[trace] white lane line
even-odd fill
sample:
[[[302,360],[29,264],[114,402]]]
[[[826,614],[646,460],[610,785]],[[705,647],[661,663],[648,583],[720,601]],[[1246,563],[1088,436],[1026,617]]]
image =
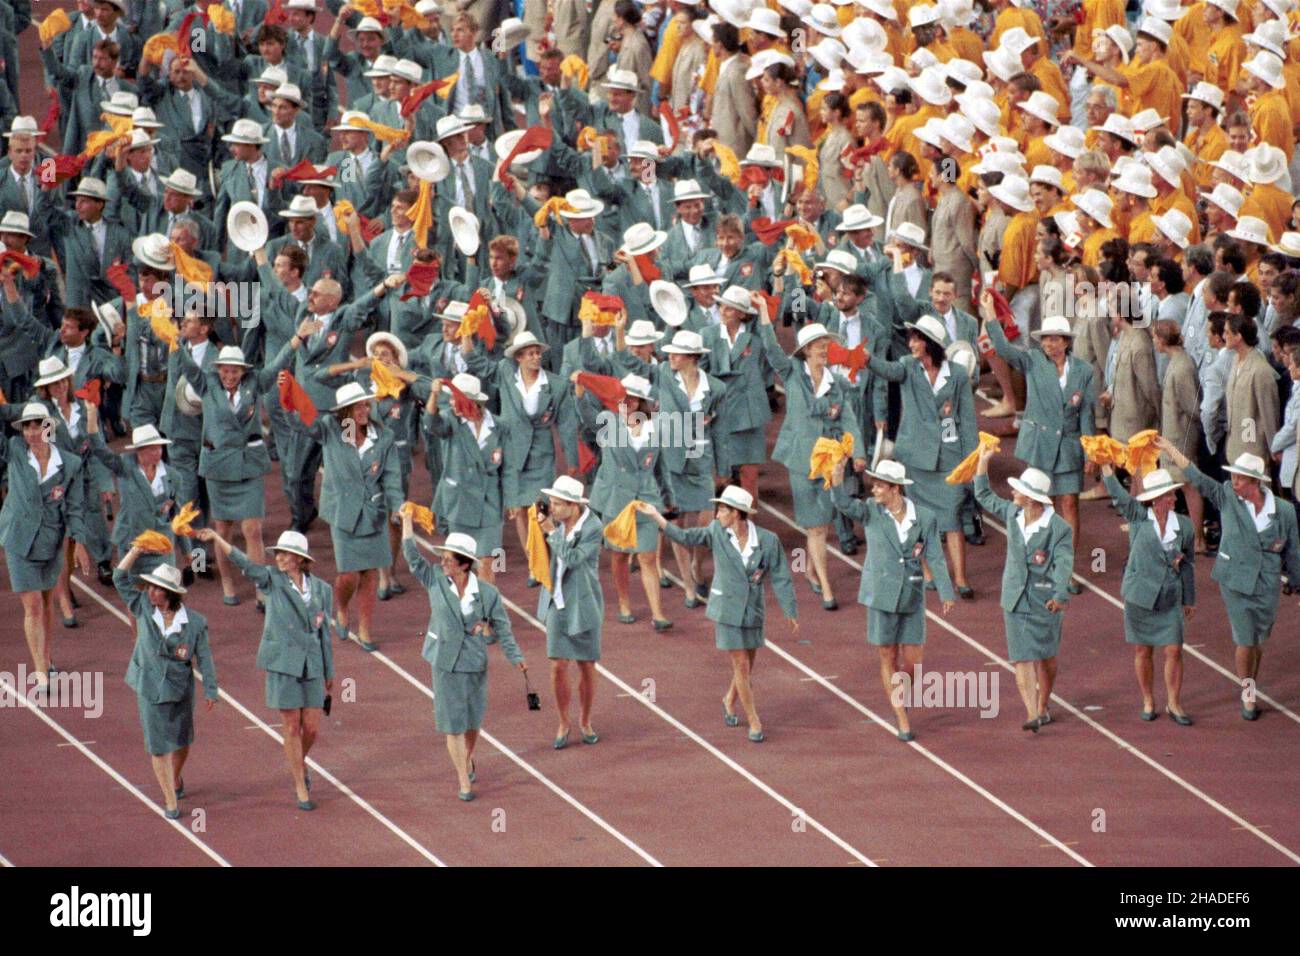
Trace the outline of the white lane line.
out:
[[[1095,865],[1057,838],[913,739],[908,746],[962,783],[969,787],[998,808],[1083,866],[1090,867]],[[898,731],[894,724],[878,715],[848,693],[831,683],[832,677],[819,674],[813,669],[767,638],[765,646],[807,675],[799,680],[816,682],[866,716],[896,740]],[[683,588],[684,584],[672,574],[665,572]]]
[[[662,863],[643,848],[551,780],[539,770],[519,756],[493,735],[482,729],[479,736],[566,802],[608,833],[650,865],[654,867],[663,867]],[[369,655],[380,661],[396,674],[433,700],[434,695],[431,689],[381,652],[376,651]]]
[[[1296,863],[1300,865],[1300,855],[1265,834],[1257,827],[1101,724],[1061,697],[1053,692],[1051,699],[1120,747],[1158,771],[1167,778],[1198,798]],[[1014,673],[1014,668],[1009,662],[949,623],[943,618],[927,609],[927,617],[1008,671]],[[786,515],[767,504],[760,502],[760,507],[789,526],[803,532],[803,528]],[[829,545],[827,550],[846,563],[860,571],[863,566]]]
[[[816,830],[854,858],[858,862],[874,868],[877,864],[760,779],[642,694],[637,692],[602,664],[596,663],[596,670],[628,696],[636,700],[785,808],[807,825]],[[546,629],[539,620],[503,595],[502,600],[509,608],[544,634]],[[416,534],[415,538],[420,545],[432,553],[432,542]]]
[[[1183,646],[1185,653],[1210,667],[1239,687],[1241,680],[1236,674],[1199,650],[1204,644],[1190,644],[1185,642]],[[1072,577],[1078,582],[1100,596],[1122,612],[1124,605],[1122,600],[1076,572]],[[1257,688],[1255,692],[1258,699],[1268,704],[1279,713],[1283,714],[1295,722],[1300,724],[1300,715],[1283,705]],[[1007,532],[1005,527],[985,513],[985,523],[990,525],[1005,537]],[[977,394],[981,399],[992,404],[992,400],[981,389]],[[1197,555],[1199,559],[1212,560],[1210,556]]]
[[[168,820],[164,815],[166,809],[147,796],[106,762],[78,741],[66,729],[38,707],[32,705],[7,682],[0,682],[0,691],[13,697],[22,707],[42,721],[128,792],[134,796],[162,820],[186,838],[217,864],[223,867],[232,866],[222,856],[201,840],[178,820]],[[8,860],[3,860],[4,865],[13,866]]]
[[[0,854],[0,868],[14,868],[16,864],[14,864],[2,854]]]
[[[313,758],[307,757],[308,765],[392,833],[432,864],[439,867],[446,867],[445,863],[348,787]],[[283,739],[280,735],[226,691],[219,689],[219,696],[278,743],[283,744]],[[129,617],[73,575],[72,582],[93,599],[129,627],[135,628]]]

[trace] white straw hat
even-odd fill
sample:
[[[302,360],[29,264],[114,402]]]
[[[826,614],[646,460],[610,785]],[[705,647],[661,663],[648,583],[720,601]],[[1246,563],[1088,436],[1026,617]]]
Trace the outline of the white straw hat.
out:
[[[892,459],[881,459],[874,469],[868,468],[863,472],[869,477],[891,484],[902,486],[907,486],[914,483],[907,475],[905,466],[901,463]]]
[[[1163,495],[1177,490],[1183,486],[1183,482],[1174,482],[1168,470],[1159,467],[1148,473],[1143,479],[1142,491],[1134,496],[1137,501],[1142,502],[1150,501]]]
[[[299,556],[308,560],[314,560],[309,550],[309,542],[305,535],[296,531],[288,530],[281,533],[274,545],[268,546],[266,550],[275,551],[281,551]]]
[[[550,487],[541,488],[542,493],[561,500],[577,504],[588,504],[588,498],[583,495],[584,488],[581,482],[575,478],[565,475],[558,475]]]
[[[1062,316],[1049,316],[1043,318],[1040,328],[1031,333],[1035,339],[1040,339],[1046,336],[1058,336],[1073,337],[1074,333],[1069,319]]]
[[[525,330],[516,334],[504,353],[507,358],[513,358],[516,354],[524,349],[535,346],[545,351],[549,348],[548,344],[537,339],[532,332]]]
[[[48,385],[73,376],[73,370],[67,367],[58,356],[51,356],[40,360],[38,367],[38,379],[31,384],[33,389]]]
[[[1107,194],[1095,188],[1090,188],[1079,194],[1072,195],[1070,199],[1074,206],[1094,220],[1104,228],[1113,228],[1113,222],[1111,215],[1113,208],[1113,202]]]
[[[988,191],[994,198],[1021,212],[1028,212],[1034,209],[1034,205],[1029,190],[1028,180],[1022,175],[1011,174],[1005,176],[1000,184],[989,187]]]
[[[711,503],[721,504],[733,509],[752,515],[755,511],[752,495],[744,489],[734,485],[727,485],[719,496],[710,499]]]
[[[1244,196],[1239,190],[1226,183],[1218,183],[1212,191],[1202,193],[1206,200],[1216,205],[1235,219],[1239,214],[1241,207],[1244,202]]]
[[[468,534],[459,532],[453,532],[448,534],[443,544],[433,546],[434,551],[454,553],[470,559],[476,563],[480,560],[477,551],[477,543],[474,537]]]
[[[1043,137],[1043,142],[1048,148],[1072,159],[1078,158],[1086,149],[1084,132],[1073,126],[1059,126],[1055,131]]]
[[[1247,452],[1238,456],[1233,464],[1225,466],[1224,470],[1234,474],[1240,474],[1266,483],[1271,480],[1267,471],[1264,460],[1260,456]]]
[[[667,354],[701,355],[706,354],[710,351],[703,343],[702,337],[699,333],[683,329],[679,329],[674,335],[670,343],[662,347],[662,351]]]
[[[1267,222],[1257,217],[1247,215],[1238,217],[1235,227],[1226,234],[1232,237],[1245,242],[1265,246],[1269,244],[1269,228]]]
[[[630,346],[638,346],[653,345],[663,338],[664,333],[657,330],[652,322],[646,319],[640,319],[632,322],[625,335],[625,343]]]
[[[173,565],[168,563],[160,563],[149,572],[140,575],[140,580],[180,595],[187,593],[187,589],[182,585],[182,572]]]
[[[1186,249],[1190,243],[1191,229],[1191,221],[1184,213],[1176,209],[1172,209],[1165,213],[1152,215],[1152,220],[1159,232],[1171,241],[1181,249]]]
[[[656,313],[670,327],[679,327],[686,319],[688,311],[685,295],[676,284],[657,278],[650,283],[649,292],[650,304]],[[704,267],[712,276],[712,269],[706,265]]]
[[[797,335],[796,342],[795,354],[801,353],[812,343],[824,338],[837,342],[841,341],[840,336],[828,331],[823,324],[814,322],[800,328]]]
[[[172,444],[171,440],[162,436],[153,424],[147,424],[134,427],[132,431],[132,442],[124,447],[128,450],[133,450],[150,446],[164,446]]]
[[[1048,475],[1036,468],[1026,468],[1018,478],[1011,478],[1008,482],[1012,488],[1029,498],[1040,503],[1049,505],[1053,502],[1050,495],[1051,481]]]
[[[630,256],[639,256],[653,251],[661,246],[667,238],[667,234],[647,223],[641,222],[630,226],[623,234],[623,244],[620,250]]]

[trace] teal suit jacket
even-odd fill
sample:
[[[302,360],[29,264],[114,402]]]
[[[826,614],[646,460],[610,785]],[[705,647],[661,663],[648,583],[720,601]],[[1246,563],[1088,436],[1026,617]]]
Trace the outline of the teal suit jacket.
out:
[[[1010,502],[991,491],[987,476],[976,475],[975,490],[977,501],[1007,527],[1007,553],[1002,581],[1001,606],[1004,611],[1015,611],[1022,598],[1027,602],[1029,611],[1050,614],[1045,605],[1049,599],[1063,605],[1069,600],[1068,586],[1073,572],[1073,533],[1068,523],[1054,512],[1046,527],[1040,529],[1026,542],[1016,522],[1020,509]]]
[[[288,575],[273,567],[257,564],[238,548],[232,548],[230,556],[232,561],[266,598],[265,622],[256,660],[257,668],[293,677],[332,680],[334,676],[331,631],[334,627],[332,587],[324,580],[309,573],[310,600],[305,604]]]
[[[394,433],[377,419],[370,424],[375,433],[372,446],[362,455],[358,455],[356,446],[345,441],[339,422],[332,412],[322,412],[308,430],[322,446],[324,476],[320,501],[321,516],[333,527],[350,534],[369,535],[386,528],[389,515],[398,513],[404,501]]]
[[[707,618],[719,624],[735,627],[763,627],[765,618],[763,583],[768,581],[785,617],[797,620],[797,601],[786,555],[778,537],[770,531],[753,526],[758,542],[746,563],[719,522],[715,519],[703,528],[683,528],[670,522],[663,530],[669,540],[690,547],[708,546],[713,555],[713,575],[706,612]]]
[[[924,610],[924,562],[930,566],[941,600],[955,600],[940,533],[933,513],[913,502],[917,517],[901,542],[895,522],[885,509],[874,500],[866,501],[851,497],[842,484],[832,489],[832,498],[835,508],[846,516],[863,524],[866,533],[867,557],[861,572],[858,602],[871,609],[896,614],[907,614]]]
[[[1209,478],[1194,465],[1190,464],[1183,470],[1186,478],[1196,486],[1206,498],[1220,510],[1221,536],[1219,549],[1211,576],[1221,587],[1249,595],[1263,588],[1274,592],[1281,587],[1278,580],[1263,580],[1265,550],[1280,555],[1282,570],[1294,581],[1300,572],[1300,535],[1297,531],[1297,519],[1294,505],[1275,496],[1275,511],[1267,532],[1261,536],[1246,505],[1233,490],[1230,481],[1218,483]]]
[[[60,521],[65,529],[65,537],[85,543],[87,539],[85,490],[86,482],[81,470],[89,466],[84,459],[60,448],[62,466],[41,482],[27,459],[28,447],[20,436],[10,437],[8,448],[8,492],[0,511],[0,545],[8,554],[27,556],[42,529],[41,515]]]
[[[1149,516],[1150,509],[1132,497],[1113,475],[1104,478],[1105,484],[1121,513],[1129,522],[1129,554],[1121,587],[1121,595],[1125,601],[1149,611],[1154,609],[1163,589],[1168,584],[1176,584],[1181,594],[1181,605],[1191,607],[1196,603],[1194,566],[1195,558],[1195,542],[1191,522],[1187,516],[1175,513],[1176,536],[1170,551],[1165,549]]]
[[[145,701],[152,704],[174,703],[192,698],[194,689],[194,666],[198,667],[203,679],[205,699],[214,701],[220,698],[216,672],[209,644],[206,618],[192,607],[185,606],[187,621],[180,631],[164,637],[152,617],[154,609],[143,590],[133,583],[129,572],[116,568],[113,573],[114,586],[137,622],[136,641],[124,681]]]
[[[599,636],[603,629],[604,603],[599,573],[600,556],[604,539],[602,526],[596,514],[588,508],[581,526],[571,541],[566,537],[562,526],[557,526],[546,538],[549,551],[551,580],[562,588],[565,606],[561,609],[554,605],[552,591],[543,587],[540,594],[537,617],[545,623],[551,615],[557,615],[561,634],[572,636],[592,631]],[[562,562],[564,566],[563,578],[559,577],[558,566]]]
[[[432,509],[438,516],[453,525],[462,525],[473,528],[484,527],[486,522],[500,523],[502,511],[502,469],[509,427],[497,416],[485,447],[481,448],[468,425],[456,416],[450,407],[450,398],[446,396],[437,416],[425,416],[429,439],[442,441],[443,463],[443,476],[434,494]]]
[[[853,436],[853,458],[869,458],[851,398],[849,383],[827,369],[823,373],[831,378],[830,391],[819,397],[815,396],[812,384],[801,359],[791,359],[781,350],[770,323],[761,323],[760,332],[766,343],[768,360],[781,379],[786,391],[786,412],[772,455],[773,460],[781,462],[794,474],[806,476],[812,452],[817,440],[822,437],[838,439],[846,433]]]
[[[949,472],[978,445],[978,423],[971,389],[965,368],[954,362],[947,362],[949,377],[936,393],[919,361],[909,355],[895,362],[886,361],[873,351],[869,368],[886,380],[900,384],[903,411],[895,444],[896,458],[909,469]]]

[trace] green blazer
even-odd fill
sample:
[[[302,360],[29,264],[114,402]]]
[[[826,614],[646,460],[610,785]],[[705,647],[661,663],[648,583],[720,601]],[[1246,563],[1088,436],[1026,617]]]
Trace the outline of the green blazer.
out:
[[[936,519],[931,511],[913,502],[916,518],[903,541],[899,540],[895,523],[884,507],[873,500],[863,500],[852,497],[841,484],[832,489],[832,500],[837,510],[849,518],[862,522],[866,533],[867,559],[862,568],[858,598],[859,603],[871,609],[898,614],[914,613],[924,610],[924,583],[923,562],[929,563],[941,600],[954,601],[955,596],[946,562],[942,534],[938,532]]]
[[[684,474],[693,466],[703,465],[709,468],[708,474],[712,475],[713,452],[711,447],[713,435],[712,423],[716,420],[718,408],[724,398],[727,388],[721,380],[701,370],[699,374],[707,382],[708,391],[703,400],[700,420],[692,420],[695,431],[691,437],[704,442],[691,449],[692,457],[688,458],[684,431],[662,449],[668,471],[673,474]],[[686,421],[691,414],[691,403],[678,382],[677,376],[665,360],[656,365],[655,382],[659,408],[666,421]]]
[[[0,545],[7,554],[29,556],[44,528],[58,526],[64,530],[62,535],[84,543],[89,539],[86,522],[85,481],[81,471],[87,464],[82,458],[60,448],[62,466],[40,482],[36,473],[27,460],[28,447],[21,437],[14,436],[9,439],[7,461],[8,492],[0,511]]]
[[[429,439],[442,441],[443,467],[442,479],[434,493],[432,509],[438,516],[453,525],[477,528],[500,523],[502,514],[502,470],[509,426],[498,417],[494,418],[494,427],[482,449],[467,424],[456,416],[451,407],[441,407],[437,416],[425,416]]]
[[[310,599],[305,604],[288,575],[273,567],[257,564],[238,548],[232,548],[230,555],[232,561],[266,598],[265,622],[256,660],[257,668],[294,677],[334,679],[334,667],[330,634],[333,627],[333,588],[323,579],[308,572]]]
[[[331,527],[350,534],[371,535],[386,527],[389,516],[398,513],[403,503],[399,458],[394,443],[394,432],[377,419],[371,422],[373,444],[360,456],[355,445],[345,441],[340,423],[332,412],[322,411],[307,431],[322,447],[324,477],[322,483],[320,502],[321,515]]]
[[[595,422],[587,419],[588,426],[596,428],[600,437],[600,463],[589,494],[591,508],[606,522],[612,520],[634,499],[650,503],[662,508],[673,501],[672,480],[666,466],[665,449],[658,447],[658,435],[654,436],[639,450],[631,446],[627,426],[616,413],[602,409]],[[584,406],[580,410],[586,419],[587,414]]]
[[[895,444],[896,458],[910,469],[949,472],[978,445],[978,424],[973,397],[966,370],[956,362],[946,362],[950,376],[936,393],[919,361],[910,355],[895,362],[887,361],[873,351],[869,367],[885,380],[900,383],[902,414]]]
[[[202,438],[202,414],[192,416],[183,414],[176,409],[176,391],[183,374],[179,356],[180,351],[186,351],[192,356],[189,345],[182,343],[176,351],[168,354],[166,391],[159,427],[160,431],[174,442],[181,442],[198,447]],[[215,361],[220,349],[219,343],[210,341],[203,355],[202,369],[204,373],[215,372]]]
[[[134,454],[125,452],[120,455],[111,451],[104,443],[102,433],[97,433],[92,451],[98,460],[117,477],[120,500],[120,507],[115,517],[111,539],[113,546],[123,553],[129,549],[133,540],[141,533],[152,530],[163,534],[170,540],[175,540],[170,524],[183,502],[177,500],[178,472],[169,467],[163,477],[164,491],[159,495],[155,495],[149,482],[138,465]]]
[[[205,699],[216,701],[219,695],[215,665],[210,651],[206,618],[192,607],[185,606],[187,620],[179,632],[164,637],[152,617],[154,609],[143,590],[133,583],[129,572],[115,568],[113,575],[114,586],[137,622],[136,641],[124,681],[145,701],[153,704],[174,703],[192,698],[194,689],[194,666],[198,666],[203,679]]]
[[[1096,396],[1091,365],[1073,356],[1069,356],[1067,386],[1062,390],[1055,364],[1037,349],[1018,349],[1007,341],[998,321],[984,323],[990,340],[998,355],[1025,376],[1027,385],[1027,400],[1020,431],[1016,443],[1016,456],[1027,465],[1051,474],[1078,470],[1083,467],[1084,459],[1080,436],[1095,434],[1093,409]]]
[[[763,583],[768,581],[785,617],[797,620],[797,600],[784,548],[774,533],[751,524],[751,533],[757,534],[757,544],[746,563],[731,541],[728,533],[716,519],[704,527],[686,528],[670,523],[663,528],[668,540],[691,547],[707,546],[713,554],[713,575],[706,612],[707,618],[719,624],[735,627],[763,627],[765,618]]]
[[[1007,527],[1007,553],[1002,582],[1001,607],[1006,611],[1014,611],[1023,596],[1032,611],[1050,614],[1045,607],[1047,601],[1053,599],[1059,604],[1065,604],[1069,598],[1068,586],[1073,572],[1073,535],[1069,524],[1057,514],[1053,514],[1046,527],[1037,531],[1027,544],[1015,522],[1020,510],[1011,502],[991,491],[987,476],[976,475],[975,492],[978,502]]]
[[[581,297],[585,292],[601,288],[603,275],[618,245],[598,228],[592,235],[596,251],[596,269],[594,273],[580,240],[564,224],[551,221],[551,239],[540,242],[535,250],[535,259],[547,269],[542,299],[541,316],[559,325],[577,324],[577,311]],[[636,315],[629,307],[629,315]]]
[[[1165,586],[1172,583],[1180,588],[1182,605],[1195,606],[1195,542],[1191,522],[1187,516],[1176,513],[1176,537],[1172,549],[1166,551],[1149,516],[1151,510],[1132,497],[1113,475],[1104,478],[1105,484],[1121,513],[1129,523],[1129,554],[1121,587],[1121,595],[1125,601],[1148,611],[1153,610]]]
[[[45,325],[35,318],[24,302],[10,303],[0,297],[0,330],[6,329],[25,334],[27,343],[19,345],[20,339],[15,339],[15,347],[29,358],[31,368],[35,368],[40,357],[58,357],[67,366],[68,352],[60,337],[58,328]],[[86,340],[87,349],[77,367],[73,380],[75,389],[80,389],[88,379],[99,378],[107,383],[124,384],[126,365],[123,357],[115,354],[98,344],[99,330]]]
[[[554,606],[552,591],[542,587],[536,616],[545,623],[550,615],[557,615],[561,633],[570,636],[592,631],[600,635],[603,628],[604,602],[599,573],[600,556],[604,538],[601,522],[593,511],[586,509],[580,526],[571,541],[566,536],[562,527],[558,527],[547,536],[550,559],[551,582],[560,582],[565,604],[563,609]],[[562,561],[565,571],[561,579],[558,567]]]
[[[328,330],[315,333],[298,349],[294,364],[294,376],[307,392],[317,409],[328,409],[334,405],[335,390],[347,381],[342,377],[320,381],[313,374],[315,369],[345,362],[348,356],[348,349],[353,333],[367,323],[378,300],[370,290],[348,305],[342,305],[332,314]],[[294,330],[303,319],[313,315],[305,303],[299,307],[293,319]]]
[[[427,590],[430,603],[430,616],[422,654],[435,670],[446,672],[481,673],[487,670],[487,646],[499,642],[508,660],[515,665],[524,659],[514,638],[511,625],[498,589],[476,577],[478,592],[469,615],[462,614],[460,602],[449,579],[440,567],[431,563],[421,555],[413,537],[403,540],[403,553],[413,574]]]
[[[701,367],[725,384],[726,390],[718,409],[715,431],[715,441],[723,441],[728,433],[765,427],[772,417],[766,394],[766,377],[773,366],[768,354],[770,348],[765,337],[759,334],[755,327],[756,319],[741,324],[734,345],[729,345],[722,325],[711,325],[702,332],[703,344],[710,350],[701,360]],[[783,355],[778,347],[774,350]]]
[[[819,397],[815,396],[813,386],[801,360],[791,359],[780,348],[771,324],[760,324],[760,332],[767,344],[768,359],[781,379],[786,391],[786,413],[772,455],[773,460],[780,462],[794,473],[806,476],[813,449],[818,438],[825,437],[838,439],[844,434],[853,435],[853,458],[869,459],[859,423],[850,398],[850,387],[846,380],[826,369],[825,374],[831,377],[830,391]]]
[[[1231,481],[1219,483],[1209,478],[1192,463],[1183,469],[1184,474],[1221,513],[1221,540],[1211,577],[1223,587],[1248,596],[1262,589],[1277,591],[1281,584],[1275,577],[1270,581],[1263,579],[1265,550],[1280,555],[1282,569],[1294,581],[1300,573],[1300,535],[1297,531],[1297,519],[1294,505],[1275,496],[1275,512],[1265,533],[1258,532],[1248,507],[1232,490]]]
[[[275,387],[278,372],[287,366],[294,352],[287,344],[274,361],[262,371],[248,371],[238,387],[239,411],[232,410],[227,394],[222,388],[215,366],[209,371],[200,370],[187,349],[179,349],[173,354],[179,357],[182,373],[201,398],[203,407],[202,449],[200,453],[198,474],[206,479],[235,482],[261,477],[271,468],[261,429],[259,397]]]
[[[504,470],[507,475],[517,476],[523,471],[549,464],[553,469],[554,461],[554,431],[567,390],[567,383],[558,376],[543,369],[538,373],[543,377],[537,411],[530,415],[526,410],[515,381],[518,366],[513,358],[504,358],[495,364],[492,376],[500,402],[498,417],[506,425],[506,440],[504,446]]]

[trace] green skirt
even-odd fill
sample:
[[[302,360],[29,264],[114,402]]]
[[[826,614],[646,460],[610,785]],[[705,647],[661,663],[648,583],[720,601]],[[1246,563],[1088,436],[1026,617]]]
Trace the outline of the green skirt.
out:
[[[768,460],[765,428],[750,429],[723,433],[719,432],[714,434],[714,457],[717,474],[727,477],[736,466],[748,464],[762,464]],[[762,400],[766,402],[766,396],[762,396]]]
[[[675,499],[672,503],[679,510],[685,513],[712,511],[713,503],[709,500],[715,496],[714,473],[710,462],[698,474],[689,472],[673,475],[673,491]]]
[[[1050,496],[1079,494],[1082,490],[1083,476],[1082,468],[1051,473]]]
[[[142,695],[137,695],[138,709],[147,752],[154,756],[166,755],[191,745],[194,738],[193,707],[193,684],[183,700],[156,704],[147,702]]]
[[[331,526],[330,533],[337,571],[346,573],[390,567],[393,563],[393,557],[388,535],[387,526],[381,526],[379,530],[370,534],[353,534]]]
[[[1055,657],[1059,651],[1062,630],[1063,614],[1043,611],[1018,610],[1009,612],[1003,611],[1008,647],[1008,659],[1013,662],[1037,661]]]
[[[470,527],[448,522],[448,533],[462,533],[473,537],[476,543],[477,554],[486,561],[492,561],[494,554],[502,549],[503,524],[499,523],[490,527]]]
[[[437,732],[447,734],[461,734],[481,728],[486,707],[488,686],[486,671],[467,673],[442,671],[435,668],[432,673],[432,687],[434,695],[435,727]]]
[[[503,490],[503,508],[526,507],[535,503],[541,495],[542,489],[550,485],[556,474],[555,456],[552,450],[551,455],[541,454],[529,454],[525,469],[516,472],[509,470],[503,472],[502,480]]]
[[[1184,641],[1184,616],[1181,600],[1181,586],[1175,581],[1166,584],[1161,590],[1153,609],[1148,610],[1126,601],[1124,607],[1125,641],[1130,644],[1148,646],[1161,646],[1182,645]]]
[[[210,519],[218,521],[238,521],[264,517],[264,480],[261,476],[237,481],[225,481],[207,478],[206,483],[209,499]]]
[[[913,480],[913,485],[906,488],[906,494],[915,504],[932,512],[937,522],[937,530],[941,533],[961,530],[958,515],[958,511],[964,497],[965,486],[949,484],[944,480],[949,471],[913,469],[909,467],[906,475]]]
[[[1246,647],[1261,646],[1269,636],[1276,619],[1279,597],[1277,578],[1272,577],[1273,587],[1258,587],[1254,593],[1247,595],[1220,585],[1220,592],[1231,626],[1233,643],[1237,646]],[[1268,580],[1267,576],[1261,575],[1261,580]]]
[[[805,472],[801,474],[787,468],[794,506],[795,521],[804,528],[811,528],[828,525],[835,519],[835,513],[830,491],[824,487],[822,479],[808,479]]]
[[[268,670],[266,676],[266,707],[278,710],[297,710],[307,708],[323,708],[325,696],[325,681],[323,677],[308,678],[304,668],[304,676],[296,678],[290,675]]]
[[[548,659],[583,661],[597,661],[601,659],[601,631],[599,627],[574,635],[564,634],[561,619],[564,615],[560,612],[548,613],[546,624],[546,655]]]
[[[59,548],[53,557],[45,561],[34,561],[12,553],[7,553],[5,557],[12,589],[16,593],[51,591],[57,584],[63,562],[62,548]]]
[[[737,650],[750,650],[763,647],[765,643],[763,627],[756,627],[734,626],[715,622],[715,641],[717,649],[730,651]]]
[[[912,645],[923,645],[925,641],[925,609],[922,607],[913,612],[897,613],[868,608],[868,626],[867,639],[868,643],[875,646]]]

